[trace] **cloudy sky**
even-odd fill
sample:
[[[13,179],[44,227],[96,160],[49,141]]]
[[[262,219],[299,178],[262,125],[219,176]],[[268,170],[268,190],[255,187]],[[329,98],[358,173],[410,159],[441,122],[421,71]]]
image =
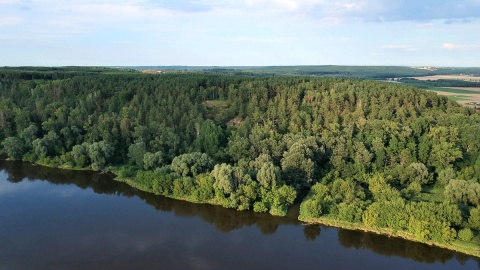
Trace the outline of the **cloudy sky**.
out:
[[[0,0],[0,66],[38,65],[43,66],[86,65],[199,65],[203,66],[274,65],[393,65],[480,66],[480,0],[236,0],[63,0]]]

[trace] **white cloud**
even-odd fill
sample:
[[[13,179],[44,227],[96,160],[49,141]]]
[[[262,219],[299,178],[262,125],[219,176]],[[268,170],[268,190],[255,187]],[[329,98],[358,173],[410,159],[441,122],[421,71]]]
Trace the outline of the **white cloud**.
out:
[[[454,44],[450,43],[444,43],[442,47],[445,49],[454,49],[455,45],[454,47]]]
[[[476,50],[480,50],[480,45],[473,44],[463,45],[459,45],[451,43],[444,43],[442,47],[444,49],[449,50],[468,51]]]

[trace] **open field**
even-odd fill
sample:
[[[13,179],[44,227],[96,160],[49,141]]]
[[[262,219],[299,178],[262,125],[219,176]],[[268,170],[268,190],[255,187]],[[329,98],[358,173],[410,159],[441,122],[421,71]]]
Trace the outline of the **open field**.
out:
[[[459,104],[468,106],[473,108],[473,106],[467,103],[474,102],[480,103],[480,87],[451,87],[447,88],[439,87],[431,87],[426,90],[435,92],[440,95],[447,96],[453,100],[457,101]]]
[[[476,76],[462,75],[433,75],[431,76],[411,77],[411,78],[424,81],[429,80],[460,80],[465,81],[480,82],[480,77]]]
[[[476,87],[439,87],[432,86],[427,88],[427,90],[433,91],[444,92],[455,94],[470,95],[480,94],[480,88]]]

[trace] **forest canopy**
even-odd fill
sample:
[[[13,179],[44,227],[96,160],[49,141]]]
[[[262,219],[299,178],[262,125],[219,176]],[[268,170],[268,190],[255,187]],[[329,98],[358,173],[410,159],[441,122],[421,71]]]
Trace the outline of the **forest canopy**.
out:
[[[215,203],[231,208],[284,215],[299,195],[308,191],[300,210],[301,218],[307,220],[326,218],[360,224],[373,228],[389,228],[410,233],[418,240],[445,243],[458,240],[477,243],[480,222],[480,115],[444,97],[412,87],[396,84],[344,78],[292,77],[262,77],[193,73],[143,74],[130,70],[88,69],[72,70],[0,70],[0,149],[11,158],[57,167],[77,169],[109,170],[132,185],[150,192],[197,202]]]

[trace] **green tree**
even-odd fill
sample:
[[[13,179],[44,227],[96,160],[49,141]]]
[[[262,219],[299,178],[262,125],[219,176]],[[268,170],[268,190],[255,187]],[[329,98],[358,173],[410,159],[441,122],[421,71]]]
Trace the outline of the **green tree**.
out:
[[[222,192],[227,195],[231,194],[235,191],[236,187],[232,174],[233,170],[232,166],[228,164],[223,163],[221,164],[216,164],[211,174],[215,179],[214,188]]]
[[[4,150],[9,157],[13,159],[21,159],[23,154],[24,154],[25,148],[23,141],[17,137],[7,137],[2,143]]]
[[[390,201],[395,200],[400,197],[400,192],[388,184],[383,175],[377,174],[369,178],[369,189],[373,195],[374,199],[377,201]]]
[[[86,145],[88,155],[92,163],[91,165],[93,170],[99,170],[103,169],[112,155],[114,151],[113,147],[111,145],[104,141],[98,141],[100,142],[95,142],[91,144]]]
[[[480,206],[478,206],[474,208],[471,208],[470,213],[470,215],[468,219],[468,223],[471,228],[476,230],[480,230]]]
[[[89,157],[88,156],[87,149],[85,145],[74,145],[71,152],[72,154],[73,160],[75,163],[75,165],[81,168],[85,167],[87,165]]]
[[[159,151],[158,152],[152,153],[148,152],[144,154],[143,159],[144,168],[145,170],[149,170],[154,169],[160,167],[164,164],[163,152]]]
[[[201,126],[199,134],[194,143],[198,151],[206,153],[210,156],[215,157],[219,157],[219,152],[221,148],[225,143],[225,136],[221,127],[216,125],[211,120],[207,120]]]
[[[128,155],[130,163],[140,168],[144,168],[144,156],[147,152],[146,145],[142,140],[138,142],[130,145],[128,149]]]
[[[464,228],[464,229],[459,230],[458,234],[458,238],[465,241],[471,241],[473,237],[474,236],[472,231],[468,228]]]
[[[444,186],[445,186],[452,180],[456,178],[456,175],[454,169],[450,167],[446,168],[447,169],[442,170],[438,173],[437,182]]]
[[[269,188],[275,188],[279,183],[280,185],[280,170],[271,162],[267,162],[269,163],[264,163],[262,167],[260,169],[257,174],[257,179],[260,184],[264,187]]]
[[[171,170],[183,176],[192,176],[194,177],[202,173],[204,173],[210,170],[213,164],[213,161],[207,154],[198,152],[189,153],[177,156],[173,159],[171,165]]]
[[[422,185],[424,185],[428,183],[428,175],[429,177],[428,168],[422,163],[412,163],[406,168],[406,172],[407,178],[408,183],[416,182]]]
[[[24,129],[20,134],[20,138],[24,141],[26,146],[31,147],[32,143],[35,139],[37,139],[38,128],[35,124],[31,124],[31,125]]]
[[[447,186],[445,188],[444,195],[446,200],[450,201],[451,202],[461,202],[466,204],[468,202],[467,191],[469,187],[469,183],[467,181],[463,180],[451,180]]]
[[[298,186],[296,187],[308,186],[312,183],[316,168],[315,161],[319,159],[319,156],[322,150],[318,144],[317,139],[313,137],[307,137],[309,138],[300,139],[294,142],[284,154],[281,163],[283,174],[287,184]]]
[[[300,207],[300,217],[303,219],[308,219],[317,218],[321,217],[322,213],[322,206],[320,201],[316,199],[312,198],[303,201]]]

